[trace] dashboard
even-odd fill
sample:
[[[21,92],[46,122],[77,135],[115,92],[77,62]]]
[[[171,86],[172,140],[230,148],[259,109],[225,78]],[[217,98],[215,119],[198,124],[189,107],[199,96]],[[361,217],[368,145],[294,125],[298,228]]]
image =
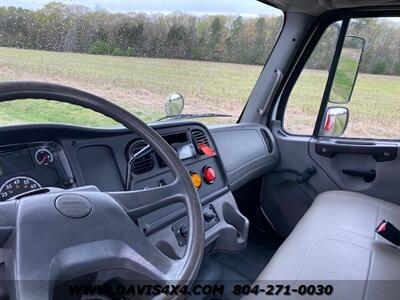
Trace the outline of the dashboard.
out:
[[[63,125],[34,124],[5,127],[0,128],[0,201],[6,201],[11,198],[22,198],[27,194],[52,187],[67,189],[92,185],[104,192],[147,189],[171,183],[174,179],[172,174],[159,156],[151,150],[138,159],[131,161],[132,156],[145,148],[147,144],[137,135],[122,127],[98,129]],[[266,127],[253,125],[243,125],[208,127],[199,122],[151,123],[152,128],[156,130],[175,151],[184,164],[196,188],[202,203],[205,226],[206,246],[211,250],[219,250],[235,252],[244,248],[247,241],[248,221],[238,210],[232,191],[238,188],[248,181],[274,168],[279,159],[279,153],[272,135]],[[187,229],[185,209],[182,203],[176,203],[153,212],[136,220],[139,227],[158,249],[168,256],[177,258],[183,255],[187,239]]]

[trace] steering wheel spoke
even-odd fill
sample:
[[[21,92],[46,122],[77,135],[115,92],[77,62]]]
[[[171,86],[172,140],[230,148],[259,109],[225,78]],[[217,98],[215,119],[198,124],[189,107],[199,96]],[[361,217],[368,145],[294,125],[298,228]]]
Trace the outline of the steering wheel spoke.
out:
[[[48,300],[52,299],[51,294],[52,289],[51,285],[51,281],[47,280],[34,280],[26,279],[14,278],[12,279],[8,279],[8,287],[11,295],[13,295],[12,299],[21,299],[44,300]],[[11,274],[8,274],[8,278],[10,278]]]
[[[5,202],[0,202],[0,216],[1,214],[0,223],[0,248],[6,242],[13,231],[16,223],[17,210],[17,206],[15,201],[9,201]]]
[[[176,180],[172,183],[164,186],[134,191],[116,192],[109,193],[109,195],[117,201],[126,211],[131,217],[135,219],[165,206],[179,202],[184,202],[186,196],[182,192],[180,180]]]
[[[164,285],[174,279],[179,270],[179,263],[175,263],[170,259],[154,249],[152,245],[146,240],[140,242],[140,253],[127,243],[117,240],[103,240],[71,246],[60,251],[53,257],[41,257],[41,264],[35,264],[35,271],[28,272],[34,263],[34,259],[17,256],[13,263],[15,268],[9,268],[7,276],[11,293],[17,299],[47,300],[53,298],[53,292],[59,283],[68,281],[80,274],[87,274],[93,272],[100,272],[93,284],[99,285],[112,279],[119,274],[126,276],[126,284],[155,284]],[[71,292],[71,287],[83,285],[87,283],[78,280],[63,287],[65,293]],[[148,251],[143,251],[146,247]],[[139,277],[141,281],[137,281]]]
[[[132,246],[132,241],[109,240],[105,240],[86,243],[67,248],[59,252],[52,261],[52,269],[62,270],[62,277],[58,274],[58,280],[71,278],[79,274],[83,274],[89,272],[95,272],[107,270],[111,270],[110,280],[115,274],[117,269],[132,273],[136,276],[140,275],[143,279],[154,283],[163,284],[168,280],[170,275],[174,270],[173,261],[158,251],[146,239],[140,241],[140,247],[136,244]]]

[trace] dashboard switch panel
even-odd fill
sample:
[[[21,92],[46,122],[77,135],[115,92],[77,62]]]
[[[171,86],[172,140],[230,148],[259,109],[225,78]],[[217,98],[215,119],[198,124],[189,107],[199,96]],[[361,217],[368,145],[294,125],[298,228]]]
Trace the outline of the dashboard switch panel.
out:
[[[211,205],[209,205],[203,208],[204,227],[205,231],[209,230],[211,228],[219,222],[219,218],[213,206]]]
[[[176,223],[171,226],[171,229],[174,234],[179,246],[182,247],[186,245],[187,243],[187,238],[188,230],[187,219],[185,218]]]
[[[186,217],[174,223],[171,227],[171,229],[177,241],[179,246],[182,247],[186,245],[187,244],[187,240],[188,232],[189,232],[187,223],[187,219]],[[219,218],[213,206],[209,205],[203,208],[204,226],[204,230],[206,231],[213,227],[214,226],[219,222]]]

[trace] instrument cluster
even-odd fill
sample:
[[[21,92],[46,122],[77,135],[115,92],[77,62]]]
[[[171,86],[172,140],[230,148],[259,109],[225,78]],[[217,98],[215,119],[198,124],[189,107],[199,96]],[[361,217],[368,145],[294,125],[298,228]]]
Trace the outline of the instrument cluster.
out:
[[[51,142],[45,142],[41,143],[9,145],[0,148],[0,201],[5,201],[30,191],[48,187],[71,188],[74,184],[74,180],[65,155],[62,149],[58,144]]]

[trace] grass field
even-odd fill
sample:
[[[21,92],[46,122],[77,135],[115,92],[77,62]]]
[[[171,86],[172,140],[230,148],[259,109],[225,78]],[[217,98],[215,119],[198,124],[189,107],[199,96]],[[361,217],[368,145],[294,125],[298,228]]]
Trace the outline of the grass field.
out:
[[[186,107],[184,112],[188,113],[201,112],[230,112],[234,113],[234,118],[226,121],[232,122],[236,120],[261,70],[260,66],[252,66],[176,60],[103,56],[12,49],[8,48],[0,48],[0,80],[32,80],[49,81],[69,85],[89,91],[113,101],[136,113],[146,121],[152,120],[163,116],[164,100],[169,93],[180,92],[185,98]]]
[[[0,48],[0,80],[34,80],[55,82],[76,87],[97,94],[121,105],[148,122],[163,116],[164,97],[173,92],[178,92],[184,95],[186,104],[184,112],[189,113],[219,112],[232,114],[233,118],[210,120],[214,122],[234,122],[240,114],[247,99],[263,67],[220,63],[144,58],[101,56],[90,55]],[[381,76],[360,74],[349,109],[351,114],[347,135],[359,136],[400,137],[400,77]],[[31,122],[67,122],[75,124],[98,125],[107,125],[113,122],[85,110],[49,102],[35,102],[27,100],[23,102],[4,103],[0,105],[0,122],[4,124],[26,121]],[[314,123],[326,77],[325,73],[320,71],[305,70],[291,97],[284,126],[292,132],[309,132]]]

